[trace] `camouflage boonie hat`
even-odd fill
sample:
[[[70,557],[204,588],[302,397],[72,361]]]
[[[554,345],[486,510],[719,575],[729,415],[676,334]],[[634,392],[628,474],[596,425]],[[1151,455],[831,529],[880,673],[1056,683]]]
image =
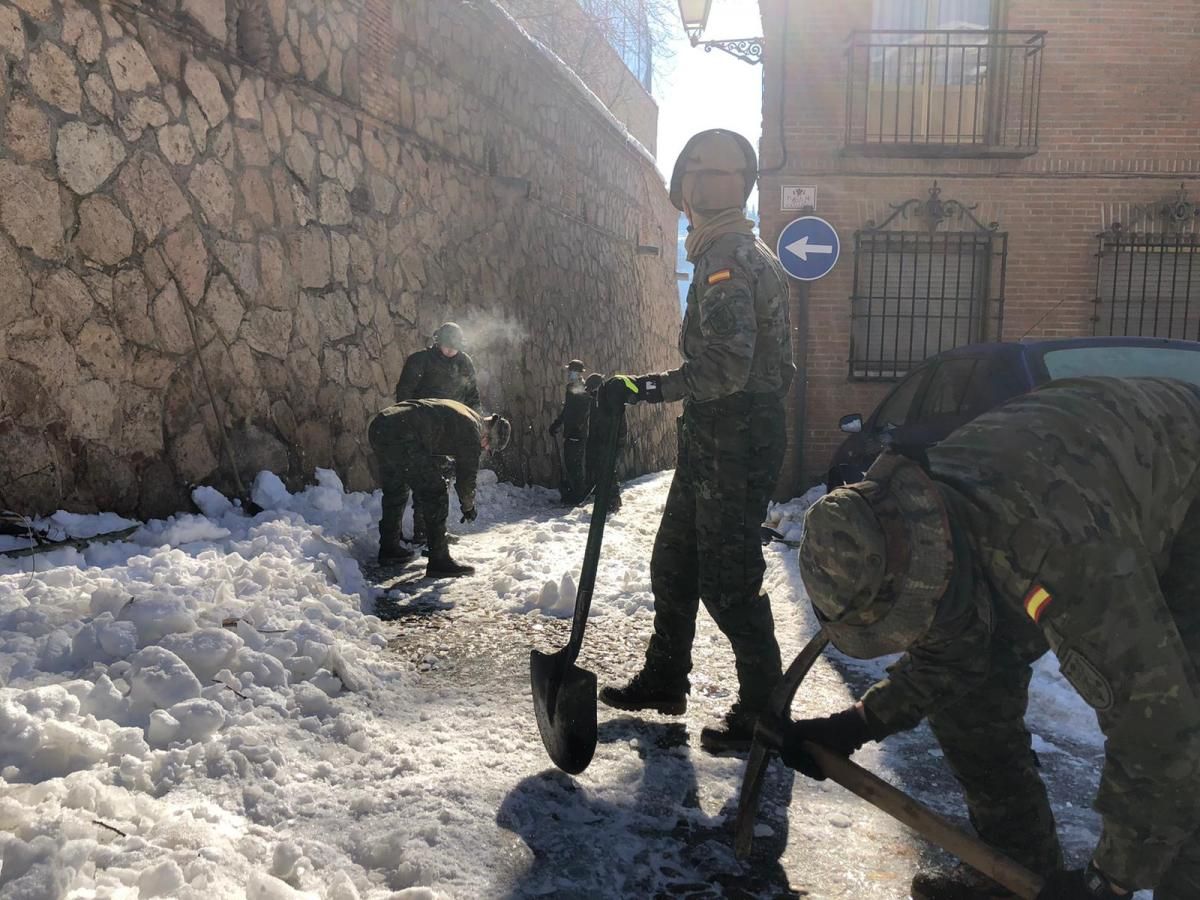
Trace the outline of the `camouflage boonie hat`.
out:
[[[569,371],[571,371],[582,373],[586,370],[586,366],[581,360],[573,359],[563,366]]]
[[[944,502],[935,484],[917,463],[890,451],[877,459],[860,484],[836,489],[816,502],[807,514],[799,555],[800,572],[817,616],[833,644],[849,656],[866,659],[903,651],[927,632],[936,614],[937,604],[949,585],[954,563],[948,518]]]

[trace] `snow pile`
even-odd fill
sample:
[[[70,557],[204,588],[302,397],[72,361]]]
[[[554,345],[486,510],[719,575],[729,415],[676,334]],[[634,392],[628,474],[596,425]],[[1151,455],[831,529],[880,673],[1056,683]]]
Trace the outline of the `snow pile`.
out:
[[[826,493],[825,485],[817,485],[810,489],[802,496],[783,503],[771,503],[764,524],[779,532],[787,542],[798,542],[804,533],[804,518],[809,508]]]
[[[334,472],[321,471],[316,485],[294,496],[267,473],[256,480],[255,499],[266,510],[252,518],[211,488],[197,489],[195,500],[206,515],[183,514],[144,524],[126,541],[45,552],[35,558],[0,558],[0,896],[56,897],[70,891],[92,896],[171,897],[348,898],[393,894],[348,861],[317,879],[303,849],[279,841],[264,824],[288,819],[289,805],[281,799],[293,758],[314,753],[349,761],[368,748],[362,714],[347,707],[353,691],[369,696],[384,684],[402,688],[406,676],[378,649],[386,643],[357,561],[325,531],[366,542],[378,513],[378,495],[346,494]],[[70,536],[88,536],[136,524],[116,517],[56,514],[47,520]],[[422,888],[402,896],[434,897]]]

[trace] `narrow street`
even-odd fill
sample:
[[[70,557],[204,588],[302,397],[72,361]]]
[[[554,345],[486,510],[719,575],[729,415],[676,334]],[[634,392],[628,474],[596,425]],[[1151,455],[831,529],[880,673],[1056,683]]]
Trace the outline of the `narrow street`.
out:
[[[570,619],[499,611],[470,590],[480,576],[463,583],[427,587],[399,579],[379,582],[390,593],[377,610],[389,624],[389,648],[415,668],[421,687],[455,710],[455,724],[479,726],[454,735],[455,743],[474,743],[483,754],[471,767],[507,775],[486,786],[498,800],[492,839],[499,843],[486,894],[509,897],[721,897],[906,898],[910,875],[930,852],[901,826],[836,786],[807,781],[774,762],[763,801],[753,861],[742,866],[731,852],[731,833],[743,761],[712,758],[699,749],[699,729],[729,708],[736,686],[728,643],[702,612],[689,712],[678,720],[655,715],[637,717],[599,706],[600,744],[591,766],[576,779],[555,770],[540,744],[529,697],[528,654],[531,647],[552,651],[566,644]],[[636,589],[615,594],[606,570],[629,588],[628,572],[646,564],[667,476],[653,476],[627,492],[625,508],[606,528],[605,563],[579,665],[596,673],[601,685],[626,680],[639,663],[653,617]],[[926,729],[862,751],[860,761],[937,809],[962,821],[961,802]],[[793,550],[768,548],[768,583],[785,660],[797,653],[814,628],[799,591]],[[796,714],[834,712],[872,681],[872,670],[825,656],[807,679],[796,702]],[[524,522],[510,545],[503,542],[504,526],[486,538],[489,565],[505,569],[548,529],[582,549],[587,509],[544,513]],[[1089,796],[1095,785],[1096,749],[1067,739],[1043,744],[1043,764],[1058,796]],[[1090,811],[1063,803],[1059,811],[1069,849],[1086,853],[1095,824]],[[462,557],[476,563],[485,553],[472,535],[458,543]],[[559,530],[564,519],[575,524],[569,536]],[[560,596],[556,614],[570,615]]]
[[[97,896],[156,895],[195,900],[244,894],[257,900],[436,900],[443,898],[761,898],[792,897],[900,900],[928,850],[901,827],[836,786],[808,781],[775,764],[769,772],[752,862],[742,866],[731,854],[731,830],[744,761],[701,753],[697,736],[733,703],[733,663],[726,641],[702,613],[697,637],[690,708],[684,718],[635,717],[599,707],[600,744],[589,769],[573,778],[552,767],[536,731],[528,680],[529,648],[559,649],[566,639],[590,510],[558,507],[551,491],[480,480],[478,521],[461,527],[454,554],[477,567],[476,576],[429,583],[417,563],[384,579],[372,574],[379,495],[347,492],[334,474],[321,469],[318,484],[292,495],[267,472],[254,485],[260,512],[251,517],[209,488],[195,493],[202,512],[146,522],[125,540],[0,561],[0,889],[56,897],[52,885]],[[605,683],[625,680],[636,670],[653,618],[647,561],[671,474],[662,472],[626,485],[624,507],[608,524],[589,627],[579,663]],[[1049,666],[1035,678],[1030,719],[1071,856],[1081,859],[1096,839],[1096,819],[1089,809],[1101,750],[1093,718]],[[864,749],[856,759],[961,822],[961,801],[924,729]],[[767,580],[785,658],[795,654],[813,630],[791,549],[769,548]],[[839,710],[881,672],[828,655],[816,665],[797,698],[795,715]],[[64,516],[58,525],[84,536],[136,524],[114,517]],[[798,500],[772,509],[772,524],[796,537],[805,503]]]

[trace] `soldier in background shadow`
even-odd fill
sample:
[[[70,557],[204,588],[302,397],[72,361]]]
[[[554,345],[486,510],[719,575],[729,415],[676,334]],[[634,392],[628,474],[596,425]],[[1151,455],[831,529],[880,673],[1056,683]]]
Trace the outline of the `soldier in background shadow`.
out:
[[[567,383],[564,403],[559,415],[550,426],[549,433],[554,436],[563,433],[564,439],[563,462],[563,474],[560,492],[562,503],[574,505],[582,501],[587,493],[585,474],[585,458],[591,400],[584,387],[584,362],[574,358],[564,367],[567,371]]]

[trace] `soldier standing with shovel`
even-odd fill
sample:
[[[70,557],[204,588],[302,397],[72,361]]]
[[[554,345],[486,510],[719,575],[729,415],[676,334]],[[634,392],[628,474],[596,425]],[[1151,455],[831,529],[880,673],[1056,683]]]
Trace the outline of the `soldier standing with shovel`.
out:
[[[756,238],[743,210],[757,178],[757,158],[747,139],[733,132],[719,129],[698,133],[684,147],[671,178],[670,199],[690,220],[687,253],[695,268],[680,340],[684,364],[664,374],[611,378],[601,390],[606,402],[620,409],[622,403],[685,401],[678,431],[678,462],[651,559],[655,623],[642,670],[626,685],[604,687],[598,698],[611,707],[679,715],[686,711],[696,619],[701,601],[733,647],[739,685],[738,699],[721,726],[702,729],[701,745],[713,754],[749,750],[755,722],[782,670],[769,597],[761,588],[765,569],[759,530],[780,471],[786,446],[783,399],[794,376],[786,279],[774,255]]]

